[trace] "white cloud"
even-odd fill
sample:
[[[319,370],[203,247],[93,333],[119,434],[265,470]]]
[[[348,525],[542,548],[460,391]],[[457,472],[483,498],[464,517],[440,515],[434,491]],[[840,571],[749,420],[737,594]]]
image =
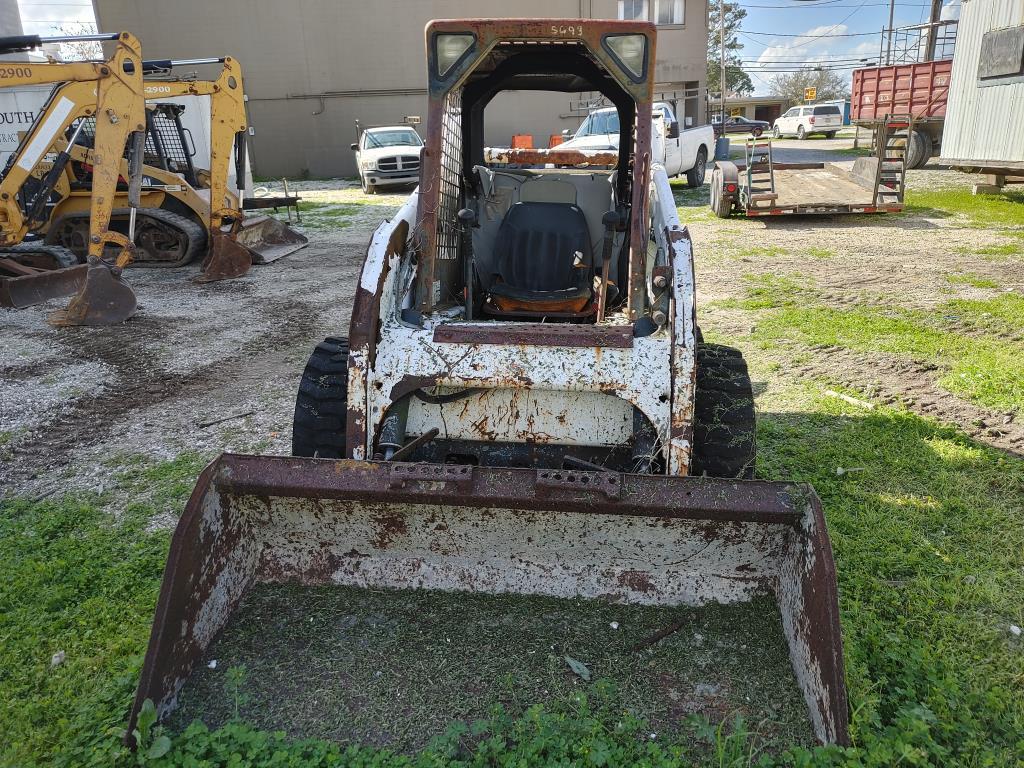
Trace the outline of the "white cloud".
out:
[[[872,39],[835,37],[848,33],[849,26],[841,24],[819,26],[806,30],[797,37],[787,38],[777,38],[758,55],[757,63],[747,68],[754,78],[756,95],[766,95],[769,89],[767,82],[776,73],[772,70],[795,68],[809,64],[822,64],[837,60],[861,59],[876,60],[878,55],[878,42]],[[848,77],[849,70],[844,70],[840,73]]]
[[[961,7],[959,0],[953,0],[942,7],[939,20],[959,20]]]

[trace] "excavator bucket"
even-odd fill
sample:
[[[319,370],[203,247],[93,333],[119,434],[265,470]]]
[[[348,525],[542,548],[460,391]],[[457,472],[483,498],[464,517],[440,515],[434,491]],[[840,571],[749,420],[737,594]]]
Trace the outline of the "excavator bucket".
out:
[[[56,269],[40,269],[25,265],[11,259],[0,256],[0,307],[21,308],[72,295],[80,290],[85,281],[87,265],[80,265]]]
[[[194,282],[201,283],[241,277],[248,273],[252,263],[252,257],[248,249],[236,241],[235,235],[216,229],[210,232],[212,240],[208,254],[203,262],[200,275],[195,278]]]
[[[79,291],[71,300],[67,308],[53,313],[49,317],[50,324],[58,327],[75,326],[102,326],[122,323],[135,314],[137,307],[136,295],[123,277],[121,268],[90,255],[83,283]]]
[[[250,251],[252,264],[265,264],[273,262],[308,245],[308,238],[294,230],[286,224],[270,216],[257,216],[244,219],[236,240]]]
[[[483,593],[501,599],[545,600],[585,606],[661,606],[667,611],[714,610],[766,603],[777,634],[780,665],[808,734],[823,743],[847,743],[847,710],[834,562],[819,500],[808,485],[608,472],[250,456],[223,454],[204,470],[174,533],[129,730],[147,699],[153,701],[162,719],[189,697],[192,673],[199,680],[218,664],[210,647],[231,633],[231,619],[242,601],[284,582],[292,585],[287,604],[295,605],[295,585],[321,588],[297,594],[379,593],[383,590],[433,590],[443,593]],[[271,662],[321,670],[332,680],[352,679],[353,670],[339,667],[336,654],[326,661],[303,657],[315,643],[313,618],[295,624],[296,637],[309,637]],[[765,655],[763,645],[726,646],[713,637],[714,654],[733,652],[746,658],[745,675],[756,675]],[[270,633],[263,624],[244,635],[251,658],[253,638]],[[336,641],[349,637],[335,612]],[[300,696],[304,685],[289,680],[290,695]],[[780,695],[772,685],[758,689],[769,698]],[[445,627],[433,631],[454,636],[457,630]]]

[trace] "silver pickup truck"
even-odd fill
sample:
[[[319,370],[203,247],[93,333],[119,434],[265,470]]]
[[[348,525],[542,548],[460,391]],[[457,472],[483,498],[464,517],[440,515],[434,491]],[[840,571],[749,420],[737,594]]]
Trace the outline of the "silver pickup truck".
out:
[[[712,127],[708,125],[680,131],[679,124],[670,105],[659,101],[654,106],[654,134],[652,145],[655,161],[663,165],[669,178],[685,174],[689,186],[699,186],[704,183],[708,160],[714,156],[715,137]],[[619,116],[614,106],[591,112],[571,139],[563,143],[559,148],[587,150],[617,149],[619,140]]]

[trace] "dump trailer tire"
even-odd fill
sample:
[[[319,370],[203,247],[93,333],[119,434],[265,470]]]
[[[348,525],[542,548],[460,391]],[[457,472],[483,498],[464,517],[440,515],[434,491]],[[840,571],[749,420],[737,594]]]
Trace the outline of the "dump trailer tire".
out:
[[[906,152],[906,169],[915,169],[923,167],[931,157],[933,150],[933,142],[930,134],[922,131],[913,130],[910,135],[907,141]]]
[[[345,458],[345,434],[347,411],[348,339],[344,337],[329,337],[316,346],[303,372],[297,395],[293,423],[292,455],[306,457]]]
[[[697,369],[693,434],[693,452],[690,474],[727,478],[753,479],[756,452],[754,404],[751,381],[746,363],[740,351],[723,345],[701,343],[697,347]]]

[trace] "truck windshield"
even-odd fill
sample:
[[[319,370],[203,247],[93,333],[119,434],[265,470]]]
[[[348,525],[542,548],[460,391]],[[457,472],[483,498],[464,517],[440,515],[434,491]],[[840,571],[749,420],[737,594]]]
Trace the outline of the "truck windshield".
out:
[[[588,116],[582,124],[576,134],[576,137],[596,135],[613,134],[618,134],[620,130],[619,117],[617,111],[603,111],[593,113]]]
[[[368,132],[364,133],[363,148],[375,148],[397,146],[422,146],[423,142],[415,131],[408,129],[391,130]]]

